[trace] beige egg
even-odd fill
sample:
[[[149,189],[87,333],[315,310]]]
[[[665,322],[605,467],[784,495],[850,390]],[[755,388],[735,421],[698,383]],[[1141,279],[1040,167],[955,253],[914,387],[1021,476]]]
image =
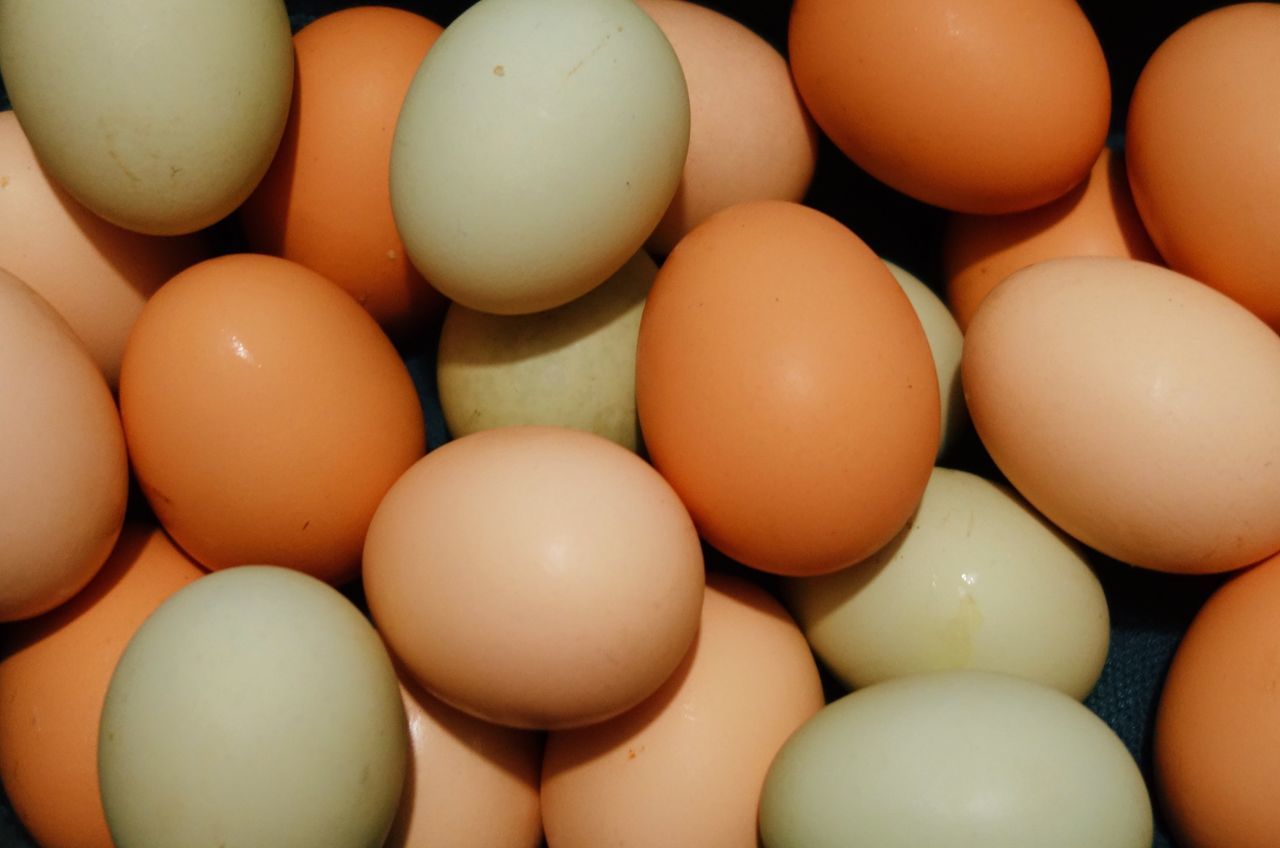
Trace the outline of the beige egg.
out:
[[[293,52],[288,13],[282,0],[228,0],[174,3],[167,0],[133,0],[125,4],[64,0],[58,3],[0,2],[0,62],[8,94],[34,149],[53,177],[90,210],[120,226],[145,233],[169,235],[192,232],[217,222],[244,201],[265,173],[283,133],[293,86]]]
[[[544,760],[542,791],[543,818],[549,845],[559,848],[592,848],[621,844],[636,848],[757,848],[757,807],[765,774],[773,757],[791,733],[823,706],[823,695],[817,669],[802,635],[780,604],[759,587],[736,578],[709,575],[698,640],[684,662],[655,695],[635,709],[603,724],[550,734]]]
[[[639,0],[638,5],[656,22],[675,50],[688,86],[690,105],[689,147],[680,184],[671,203],[646,246],[657,255],[666,255],[685,234],[718,210],[749,200],[802,200],[813,177],[817,155],[817,131],[795,89],[786,60],[759,35],[726,15],[686,0]]]
[[[639,440],[635,398],[636,343],[646,296],[658,270],[647,254],[640,251],[606,282],[562,307],[526,315],[504,316],[475,311],[455,303],[448,309],[441,332],[437,360],[437,387],[444,418],[451,434],[456,437],[500,426],[526,424],[558,425],[593,432],[635,451]]]
[[[542,734],[487,723],[447,706],[402,677],[401,690],[408,722],[411,749],[409,769],[398,814],[383,848],[538,848],[542,841],[539,786],[543,741]]]
[[[1045,261],[1013,274],[982,301],[967,331],[962,371],[967,404],[978,433],[997,465],[1030,503],[1070,535],[1123,562],[1168,572],[1207,573],[1238,568],[1280,551],[1280,338],[1266,324],[1223,294],[1171,270],[1129,259],[1081,257]]]
[[[128,471],[124,437],[116,405],[100,370],[69,326],[46,301],[10,273],[0,270],[0,379],[4,400],[0,405],[0,540],[0,622],[39,615],[68,599],[88,583],[106,561],[122,527],[127,499]]]
[[[148,297],[169,278],[207,256],[207,246],[197,237],[158,238],[135,233],[110,224],[79,204],[50,178],[38,161],[13,112],[1,112],[0,117],[0,266],[12,272],[34,289],[63,316],[83,342],[113,388],[117,383],[122,352],[129,332]]]
[[[1091,691],[1102,670],[1109,643],[1109,613],[1103,590],[1080,549],[1010,491],[973,474],[935,467],[921,503],[910,524],[893,542],[864,562],[828,576],[784,581],[787,600],[817,655],[852,689],[892,678],[927,671],[971,668],[1010,673],[1053,687],[1081,700]]]

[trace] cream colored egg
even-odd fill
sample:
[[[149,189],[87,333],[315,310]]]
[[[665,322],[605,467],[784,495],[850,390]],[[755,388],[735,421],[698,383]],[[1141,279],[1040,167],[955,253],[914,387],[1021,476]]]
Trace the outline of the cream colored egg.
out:
[[[791,736],[770,767],[761,799],[760,826],[765,848],[1086,848],[1149,848],[1153,842],[1152,806],[1139,768],[1117,735],[1087,708],[1061,693],[1022,679],[989,672],[953,671],[907,677],[867,687],[830,704]]]
[[[915,517],[898,537],[869,560],[828,576],[784,581],[786,596],[817,655],[851,688],[859,688],[887,679],[925,671],[972,668],[1015,674],[1051,686],[1079,699],[1089,694],[1102,670],[1109,643],[1109,615],[1104,592],[1080,549],[1010,491],[966,472],[935,467]]]
[[[889,270],[907,295],[925,331],[936,368],[940,393],[940,406],[942,414],[941,437],[937,456],[941,457],[969,421],[960,380],[960,366],[963,349],[963,335],[953,315],[936,293],[911,273],[886,260]]]
[[[442,293],[470,308],[507,315],[557,307],[603,282],[640,249],[671,201],[681,176],[689,139],[689,100],[679,61],[657,25],[629,0],[480,0],[452,23],[433,46],[411,86],[399,118],[393,146],[390,180],[394,217],[413,263]]]
[[[503,316],[480,312],[455,304],[450,307],[442,327],[437,360],[437,386],[446,424],[454,437],[500,426],[522,424],[558,425],[596,433],[632,450],[637,448],[639,437],[635,403],[635,367],[637,339],[645,298],[658,269],[646,253],[639,251],[606,282],[574,301],[553,309],[527,315]]]
[[[409,736],[395,671],[378,635],[357,609],[332,587],[300,572],[271,566],[246,566],[206,575],[173,595],[148,618],[131,640],[114,672],[103,709],[99,735],[99,770],[104,810],[117,848],[153,848],[196,845],[247,848],[364,848],[382,844],[396,812],[406,771]]]
[[[268,168],[282,134],[289,108],[293,78],[293,52],[288,16],[282,0],[126,0],[106,4],[97,0],[61,0],[57,3],[0,0],[0,67],[13,107],[37,154],[52,176],[86,207],[120,227],[163,236],[203,229],[233,211],[251,192]]]

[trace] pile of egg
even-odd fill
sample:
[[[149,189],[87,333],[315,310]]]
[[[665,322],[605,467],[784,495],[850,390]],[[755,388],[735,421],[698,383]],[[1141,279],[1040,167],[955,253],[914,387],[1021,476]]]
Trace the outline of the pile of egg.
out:
[[[450,846],[454,848],[845,848],[849,846],[1147,848],[1158,813],[1184,848],[1280,845],[1280,628],[1280,117],[1280,4],[1229,5],[1185,23],[1145,63],[1126,113],[1124,150],[1105,146],[1114,104],[1108,63],[1089,19],[1072,0],[793,0],[785,52],[724,14],[683,0],[481,0],[458,12],[362,7],[333,11],[294,31],[283,0],[0,1],[0,69],[14,110],[0,115],[0,780],[17,816],[43,848]],[[1107,660],[1110,614],[1096,568],[1102,561],[1221,585],[1191,623],[1161,693],[1150,781],[1116,733],[1084,704]],[[927,285],[812,204],[819,154],[848,157],[900,201],[947,210],[940,277]]]

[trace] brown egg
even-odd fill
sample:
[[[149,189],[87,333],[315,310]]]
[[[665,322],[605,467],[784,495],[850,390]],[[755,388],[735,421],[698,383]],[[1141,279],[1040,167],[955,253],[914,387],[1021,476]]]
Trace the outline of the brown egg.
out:
[[[165,529],[199,562],[212,569],[262,562],[295,568],[335,584],[356,576],[365,532],[377,504],[399,475],[424,453],[423,413],[410,377],[395,349],[371,317],[349,295],[315,272],[283,259],[243,253],[209,260],[176,276],[149,300],[129,339],[122,368],[120,399],[125,431],[138,481]]]
[[[689,90],[690,110],[689,148],[680,185],[671,204],[646,246],[653,253],[665,256],[685,234],[715,212],[739,202],[769,199],[800,201],[808,189],[816,163],[818,134],[795,90],[788,65],[781,55],[757,34],[725,15],[686,0],[641,0],[637,3],[658,25],[676,52]]]
[[[353,295],[388,331],[403,334],[438,317],[445,301],[410,264],[393,219],[388,188],[392,138],[401,106],[414,74],[442,28],[418,14],[386,7],[356,7],[328,14],[303,27],[294,37],[296,68],[294,97],[283,140],[268,173],[241,210],[242,225],[253,250],[289,258],[324,275]]]
[[[788,736],[823,706],[823,695],[816,665],[802,634],[777,601],[760,588],[736,578],[712,574],[708,580],[699,635],[685,661],[655,695],[633,710],[603,724],[549,735],[543,766],[542,811],[549,844],[555,848],[598,848],[605,845],[626,845],[632,848],[757,848],[757,809],[766,771]]]
[[[940,405],[938,381],[928,341],[909,299],[882,262],[861,240],[833,219],[800,205],[773,200],[738,205],[715,215],[683,239],[658,273],[642,318],[637,355],[637,405],[644,440],[654,463],[683,499],[705,539],[735,559],[755,568],[797,576],[831,572],[868,556],[898,533],[922,497],[939,443]]]
[[[387,643],[416,681],[445,702],[485,720],[525,728],[569,727],[603,720],[629,709],[654,692],[681,662],[697,630],[704,581],[701,547],[688,513],[666,481],[634,453],[600,436],[562,427],[518,426],[481,431],[450,442],[421,460],[396,483],[378,508],[365,545],[363,579],[370,610]]]
[[[539,733],[490,724],[449,707],[403,678],[401,687],[409,728],[412,754],[401,807],[383,848],[539,848],[542,836],[539,793],[543,740]]]
[[[17,275],[51,304],[70,324],[114,389],[118,379],[121,356],[128,333],[148,296],[170,277],[208,255],[206,247],[199,237],[163,238],[143,235],[119,228],[88,211],[52,181],[39,164],[13,112],[0,112],[0,266]]]
[[[1210,288],[1166,268],[1126,259],[1092,257],[1049,260],[1014,273],[985,299],[968,328],[962,362],[962,381],[973,424],[995,462],[1031,504],[1070,535],[1121,561],[1162,571],[1203,574],[1240,568],[1280,549],[1280,337],[1244,308]]]
[[[0,778],[18,816],[43,848],[113,848],[99,796],[97,753],[99,717],[113,670],[134,632],[163,600],[204,573],[169,541],[160,529],[130,523],[124,529],[110,558],[90,584],[71,601],[46,615],[10,629],[0,665]]]
[[[1162,262],[1144,229],[1130,194],[1123,158],[1105,147],[1085,181],[1057,200],[1025,212],[993,216],[954,214],[949,218],[943,245],[948,304],[962,329],[966,328],[982,299],[999,283],[1016,270],[1046,259],[1075,256],[1113,256],[1157,263]]]
[[[101,372],[71,328],[44,299],[10,273],[0,269],[0,383],[5,389],[0,408],[0,524],[0,622],[36,616],[62,603],[86,585],[108,557],[122,526],[127,501],[128,471],[125,443],[115,403]]]
[[[1186,24],[1159,47],[1144,68],[1133,93],[1127,124],[1128,171],[1138,209],[1154,242],[1171,267],[1227,293],[1274,327],[1280,327],[1280,243],[1275,236],[1280,229],[1280,150],[1274,140],[1280,133],[1280,63],[1280,5],[1273,3],[1242,3],[1215,10]]]
[[[1085,177],[1104,143],[1110,117],[1110,86],[1104,54],[1087,18],[1073,0],[795,0],[790,20],[789,47],[797,87],[816,122],[846,155],[875,178],[922,201],[962,212],[995,214],[1026,210],[1061,196]]]
[[[1166,813],[1184,848],[1270,848],[1280,843],[1280,810],[1275,803],[1275,787],[1280,784],[1280,725],[1274,720],[1280,705],[1277,660],[1280,655],[1280,622],[1275,613],[1280,604],[1280,557],[1273,557],[1225,583],[1200,610],[1181,641],[1162,690],[1156,715],[1154,750],[1157,781]]]

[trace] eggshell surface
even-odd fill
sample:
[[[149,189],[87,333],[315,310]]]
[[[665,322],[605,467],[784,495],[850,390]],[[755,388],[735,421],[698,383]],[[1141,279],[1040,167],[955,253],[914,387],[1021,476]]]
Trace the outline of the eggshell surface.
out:
[[[559,425],[596,433],[634,451],[638,445],[638,426],[635,405],[635,365],[637,337],[645,300],[658,268],[642,250],[606,282],[562,307],[528,315],[504,316],[478,312],[457,304],[450,307],[442,326],[437,357],[437,387],[446,424],[455,437],[499,426],[528,424]]]
[[[105,814],[117,847],[226,844],[255,848],[358,848],[381,844],[394,817],[404,781],[408,748],[407,725],[395,672],[378,635],[355,607],[327,584],[287,568],[248,566],[205,576],[168,598],[133,636],[112,678],[101,718],[99,768]]]
[[[928,340],[909,300],[880,259],[856,236],[824,214],[789,202],[762,201],[738,205],[715,215],[683,239],[660,270],[645,307],[637,349],[637,404],[645,443],[654,464],[680,494],[705,539],[737,561],[759,569],[795,576],[828,572],[863,559],[892,538],[906,522],[923,493],[939,443],[939,389]]]
[[[384,848],[537,848],[543,843],[538,789],[543,742],[540,734],[486,723],[449,707],[411,683],[402,683],[402,693],[409,724],[411,759],[404,797]]]
[[[962,375],[968,406],[981,440],[1011,483],[1042,513],[1075,538],[1123,562],[1168,572],[1203,573],[1235,569],[1280,550],[1280,465],[1273,460],[1280,454],[1280,338],[1247,310],[1208,287],[1166,268],[1119,258],[1072,258],[1045,261],[1016,273],[987,296],[966,333]]]
[[[54,179],[93,212],[126,229],[160,235],[187,233],[209,226],[233,211],[249,195],[270,164],[287,118],[293,79],[293,54],[287,10],[281,0],[226,0],[175,4],[164,0],[131,0],[110,4],[81,0],[52,4],[6,0],[0,4],[0,65],[9,97],[35,151]]]
[[[874,177],[921,201],[959,211],[993,215],[1031,208],[1061,196],[1085,177],[1104,143],[1110,118],[1110,85],[1104,53],[1089,22],[1075,0],[910,0],[886,4],[877,0],[795,0],[790,17],[789,50],[797,87],[816,122],[846,155]]]
[[[31,617],[52,609],[82,589],[106,561],[123,524],[127,498],[128,470],[125,442],[115,402],[99,368],[69,326],[48,303],[13,275],[0,269],[0,382],[5,400],[0,405],[0,559],[0,622]]]
[[[391,196],[395,219],[414,265],[446,296],[475,310],[518,315],[555,307],[585,293],[619,269],[645,242],[675,195],[689,144],[689,99],[678,59],[656,24],[629,0],[543,0],[480,0],[456,19],[436,42],[411,85],[397,125],[391,161]]]
[[[705,848],[755,848],[757,844],[757,805],[768,764],[789,735],[823,706],[822,689],[814,662],[802,636],[779,603],[761,589],[737,578],[709,575],[698,638],[682,665],[656,694],[635,709],[600,725],[550,734],[544,761],[542,793],[543,814],[549,844],[558,848],[594,848],[622,843],[637,848],[664,848],[677,845]]]
[[[1109,644],[1109,618],[1106,597],[1081,550],[1008,490],[967,472],[936,467],[913,520],[894,541],[865,561],[831,575],[786,581],[783,594],[819,658],[849,687],[855,689],[911,673],[970,668],[1014,674],[1060,690],[1080,700],[1089,694],[1101,673]]]
[[[948,220],[943,246],[947,300],[961,328],[966,328],[982,299],[1010,274],[1026,266],[1048,259],[1075,256],[1112,256],[1156,263],[1162,261],[1151,242],[1138,215],[1128,185],[1123,156],[1104,148],[1085,181],[1054,202],[1024,212],[993,216],[955,214]]]
[[[664,257],[687,232],[715,212],[740,202],[765,199],[801,201],[812,179],[817,159],[817,132],[795,89],[786,60],[764,39],[736,21],[707,7],[683,0],[639,0],[638,5],[657,23],[677,54],[690,94],[690,138],[683,174],[674,198],[645,246]]]
[[[1280,779],[1280,731],[1273,719],[1277,709],[1276,658],[1280,651],[1280,633],[1274,613],[1280,598],[1280,558],[1272,557],[1221,586],[1197,614],[1178,647],[1162,691],[1156,715],[1154,742],[1156,773],[1161,799],[1180,844],[1192,848],[1264,848],[1280,841],[1280,818],[1271,791]]]
[[[129,332],[146,299],[170,277],[207,256],[206,244],[196,237],[159,238],[140,235],[108,223],[82,206],[52,180],[37,160],[13,112],[0,112],[0,265],[20,278],[52,305],[71,326],[114,389],[118,381],[121,356]]]
[[[1241,3],[1214,10],[1186,24],[1160,46],[1144,68],[1134,90],[1127,121],[1128,170],[1138,208],[1155,243],[1171,267],[1223,291],[1275,327],[1280,327],[1280,247],[1274,235],[1280,226],[1280,152],[1271,141],[1280,130],[1280,116],[1274,105],[1280,96],[1280,7],[1273,3]]]
[[[633,453],[601,437],[562,427],[504,427],[459,438],[430,453],[401,477],[380,504],[365,541],[363,579],[370,610],[389,646],[416,681],[445,702],[485,720],[524,728],[562,728],[604,720],[635,705],[655,691],[683,659],[696,632],[703,589],[702,553],[695,529],[679,498],[657,472]]]
[[[321,273],[352,294],[388,330],[402,337],[440,313],[443,300],[409,262],[391,211],[388,180],[392,138],[400,109],[411,80],[442,27],[425,18],[404,10],[376,6],[344,9],[316,19],[294,36],[297,69],[294,98],[282,142],[269,170],[239,214],[252,249],[290,259]]]
[[[120,391],[124,427],[138,481],[161,522],[179,544],[206,567],[217,569],[263,561],[299,569],[336,584],[356,576],[366,528],[383,494],[425,450],[423,414],[408,371],[386,335],[352,297],[320,275],[286,259],[240,253],[206,261],[176,276],[148,301],[125,350]]]
[[[97,767],[99,717],[113,670],[134,632],[163,600],[204,573],[174,546],[161,530],[138,524],[126,525],[109,560],[85,589],[55,611],[12,628],[0,668],[0,775],[6,794],[26,827],[43,848],[113,848],[101,803]]]

